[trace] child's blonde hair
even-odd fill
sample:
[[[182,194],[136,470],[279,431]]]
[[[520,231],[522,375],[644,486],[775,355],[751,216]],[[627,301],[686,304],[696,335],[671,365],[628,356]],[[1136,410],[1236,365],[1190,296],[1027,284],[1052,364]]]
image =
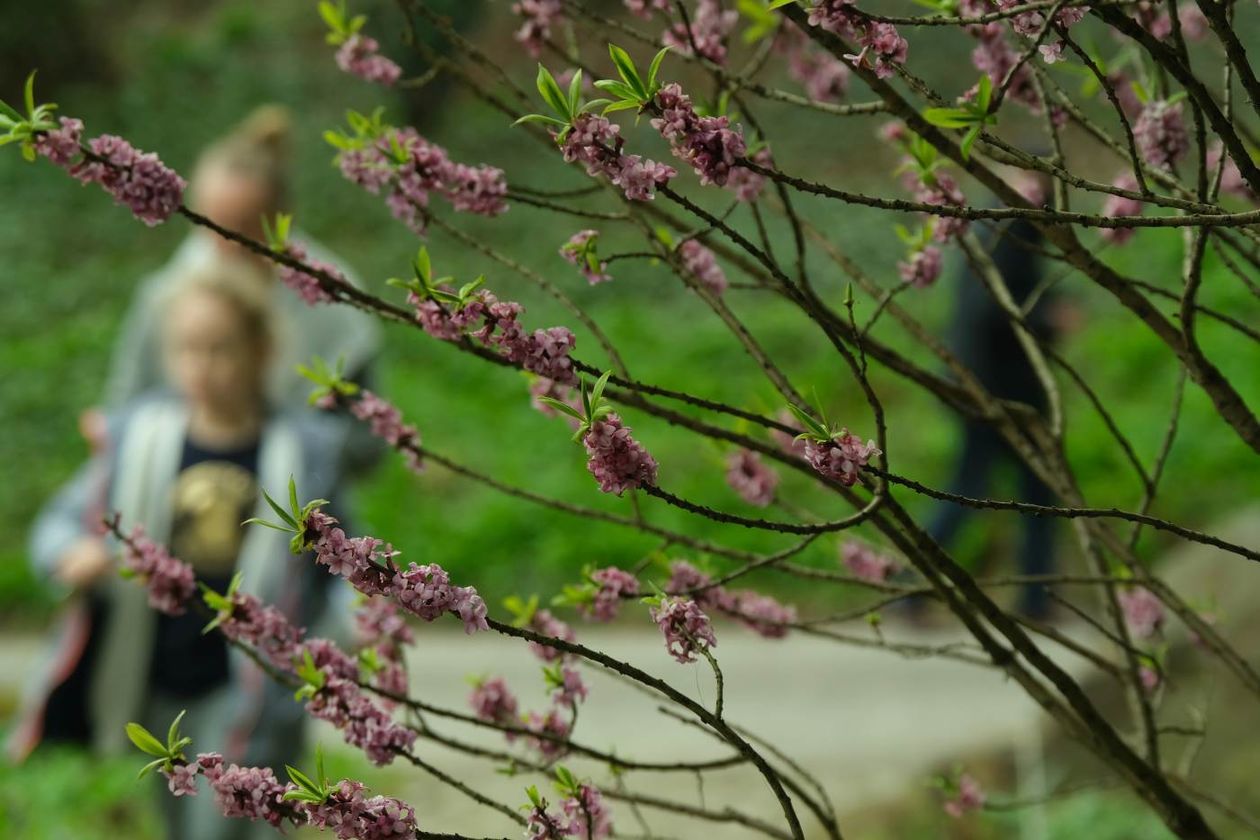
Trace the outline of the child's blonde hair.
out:
[[[263,352],[273,346],[274,328],[272,305],[272,280],[264,271],[251,262],[239,258],[217,257],[211,262],[190,270],[174,279],[164,290],[160,310],[165,316],[176,302],[196,293],[208,293],[226,301],[237,313],[249,339]]]
[[[210,171],[219,170],[242,176],[264,186],[266,210],[270,215],[285,209],[288,199],[289,186],[288,167],[290,156],[292,121],[288,109],[278,105],[265,105],[257,108],[228,133],[207,147],[198,160],[195,179]]]

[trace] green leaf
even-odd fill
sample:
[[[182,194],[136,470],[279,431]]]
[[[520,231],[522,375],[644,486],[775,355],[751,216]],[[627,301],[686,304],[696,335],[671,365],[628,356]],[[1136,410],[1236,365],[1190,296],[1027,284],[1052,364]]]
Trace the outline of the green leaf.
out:
[[[604,108],[603,114],[632,109],[637,109],[641,107],[640,103],[632,99],[622,99],[611,104]]]
[[[298,524],[287,511],[285,511],[263,488],[262,494],[266,502],[281,519],[285,523],[289,525],[291,530],[298,530]]]
[[[939,127],[952,128],[965,128],[976,122],[974,116],[967,111],[957,108],[928,108],[923,113],[923,117],[930,123]]]
[[[967,132],[960,146],[960,152],[964,161],[969,159],[971,150],[982,131],[983,126],[980,124],[976,124]]]
[[[570,117],[567,101],[563,93],[551,73],[540,62],[536,82],[537,87],[543,99],[552,107],[554,111],[562,117]]]
[[[167,759],[157,759],[145,765],[137,774],[137,779],[142,779],[151,772],[164,765],[167,763]]]
[[[314,794],[320,793],[316,783],[299,770],[291,765],[286,764],[285,768],[290,780],[301,788]]]
[[[292,515],[296,518],[300,516],[301,506],[299,505],[296,485],[294,477],[291,474],[289,482],[289,497]]]
[[[805,429],[813,434],[816,438],[823,439],[828,439],[830,436],[828,429],[820,422],[794,404],[789,404],[788,407],[790,411],[802,424]]]
[[[318,6],[318,10],[320,15],[328,26],[333,30],[340,33],[344,27],[343,16],[343,12],[338,7],[328,0],[321,0]]]
[[[528,114],[514,121],[512,124],[514,126],[526,123],[538,122],[542,122],[562,127],[568,125],[564,121],[556,118],[540,114]]]
[[[126,734],[135,746],[145,753],[164,759],[168,758],[168,752],[165,746],[142,725],[135,722],[129,722],[125,727]]]
[[[609,48],[610,57],[625,82],[634,92],[640,100],[646,100],[648,96],[644,83],[637,70],[632,59],[625,50],[614,44],[610,43]]]
[[[610,79],[599,80],[594,83],[595,87],[608,93],[620,99],[633,101],[635,105],[640,104],[635,91],[628,85],[622,81]]]
[[[414,262],[415,272],[418,278],[425,281],[426,285],[431,281],[433,273],[430,257],[426,247],[421,247]]]
[[[649,68],[648,81],[648,85],[649,93],[655,94],[657,86],[656,82],[659,69],[665,56],[670,51],[670,47],[665,47],[658,52],[653,58]]]
[[[990,107],[992,95],[992,81],[988,74],[982,74],[979,81],[976,102],[978,109],[982,112],[987,113]]]
[[[22,115],[16,110],[0,99],[0,114],[2,114],[10,121],[16,124],[24,121]]]
[[[568,113],[571,115],[576,113],[578,109],[581,89],[581,82],[583,73],[581,69],[577,69],[574,74],[570,82],[567,100],[568,108]]]
[[[788,5],[794,4],[798,0],[773,0],[768,4],[768,9],[772,11]]]
[[[172,722],[168,730],[168,738],[167,742],[168,748],[168,752],[172,754],[176,752],[176,743],[180,740],[179,735],[179,726],[187,711],[182,709]]]
[[[37,72],[37,70],[31,72],[26,80],[24,88],[24,100],[28,115],[34,120],[36,116],[36,108],[34,96],[34,84]]]
[[[547,405],[580,421],[585,419],[582,413],[562,401],[550,397],[542,396],[538,400]]]
[[[591,397],[591,403],[592,407],[598,408],[601,402],[602,396],[608,381],[612,374],[611,370],[603,373],[592,388]]]

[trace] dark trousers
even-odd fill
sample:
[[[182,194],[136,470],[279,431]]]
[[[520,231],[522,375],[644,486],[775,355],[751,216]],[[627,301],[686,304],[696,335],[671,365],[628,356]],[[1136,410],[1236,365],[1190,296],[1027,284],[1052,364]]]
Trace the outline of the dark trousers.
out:
[[[969,420],[964,423],[963,443],[948,490],[957,495],[983,499],[988,493],[993,471],[1003,461],[1011,463],[1017,471],[1020,501],[1042,505],[1055,504],[1054,494],[1007,445],[996,431],[986,424]],[[1018,555],[1018,570],[1025,575],[1043,575],[1052,573],[1054,567],[1053,518],[1020,514],[1022,531]],[[927,530],[934,539],[948,550],[964,523],[978,510],[957,503],[941,501]],[[1044,618],[1049,610],[1049,598],[1044,585],[1031,584],[1022,588],[1018,607],[1021,613],[1031,618]]]

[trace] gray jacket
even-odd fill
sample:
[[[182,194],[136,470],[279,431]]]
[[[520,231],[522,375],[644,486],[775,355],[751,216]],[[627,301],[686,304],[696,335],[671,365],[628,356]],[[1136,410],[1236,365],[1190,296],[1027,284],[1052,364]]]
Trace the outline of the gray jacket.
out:
[[[166,542],[170,536],[173,486],[179,469],[187,423],[185,407],[172,397],[153,396],[142,399],[111,418],[109,451],[88,462],[42,511],[31,532],[30,555],[35,568],[46,575],[52,572],[67,548],[89,531],[99,514],[118,512],[124,531],[139,523],[155,541]],[[89,711],[97,749],[114,752],[126,745],[124,725],[143,718],[147,696],[149,657],[156,620],[140,584],[111,575],[100,585],[110,605],[90,681]],[[348,640],[348,588],[337,581],[337,590],[322,585],[311,559],[291,556],[285,533],[253,525],[245,537],[236,567],[242,575],[241,589],[281,608],[300,626],[322,625],[328,635]],[[285,498],[291,474],[303,499],[332,497],[338,481],[338,428],[326,417],[310,412],[276,414],[264,427],[258,457],[258,483],[275,498]],[[232,725],[244,731],[290,730],[302,711],[289,692],[265,687],[253,664],[243,655],[233,650],[233,684],[242,687]],[[255,515],[270,520],[276,519],[261,497]]]

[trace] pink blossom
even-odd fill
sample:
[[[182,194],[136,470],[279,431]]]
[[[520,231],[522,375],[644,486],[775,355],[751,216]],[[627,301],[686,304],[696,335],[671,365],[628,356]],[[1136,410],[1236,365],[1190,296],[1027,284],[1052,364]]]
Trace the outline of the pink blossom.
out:
[[[618,414],[611,413],[593,422],[583,437],[583,443],[589,456],[587,464],[588,471],[596,478],[602,492],[620,495],[626,490],[654,484],[657,476],[658,464],[637,440],[631,436],[631,428],[624,426]]]
[[[808,98],[815,101],[828,102],[842,99],[847,93],[851,72],[847,64],[818,49],[804,33],[794,27],[788,27],[781,30],[779,38],[776,42],[776,49],[786,55],[788,73],[796,81],[802,85]]]
[[[789,625],[797,621],[797,612],[793,606],[783,604],[770,596],[750,591],[740,591],[731,594],[726,610],[747,627],[765,638],[783,638],[789,633]]]
[[[956,795],[944,803],[943,808],[948,815],[955,818],[960,818],[969,812],[981,809],[984,805],[986,798],[985,793],[976,779],[967,773],[963,773],[958,780],[958,787]]]
[[[502,677],[494,677],[477,682],[469,696],[469,704],[478,718],[482,720],[504,726],[514,726],[518,724],[518,701]]]
[[[200,766],[195,763],[189,764],[173,764],[169,770],[162,768],[160,772],[167,777],[169,790],[175,797],[186,796],[196,796],[198,792],[196,780],[200,772]]]
[[[667,594],[681,596],[692,599],[704,609],[721,609],[731,603],[731,597],[722,586],[713,586],[711,576],[699,570],[686,561],[675,561],[670,566],[671,576],[664,588]]]
[[[403,423],[400,410],[371,391],[363,390],[351,405],[350,410],[355,417],[368,423],[373,435],[385,441],[392,447],[405,453],[408,465],[414,473],[423,471],[423,464],[419,455],[414,448],[420,444],[420,436],[415,426]]]
[[[560,249],[559,253],[565,260],[578,267],[591,286],[614,279],[607,273],[607,263],[599,260],[595,254],[594,248],[599,236],[599,231],[588,229],[574,233]]]
[[[82,183],[97,183],[114,198],[116,203],[127,206],[137,218],[150,227],[165,221],[180,208],[186,183],[177,173],[163,164],[156,154],[140,152],[123,139],[113,135],[102,135],[91,140],[88,144],[94,159],[85,160],[70,169],[70,174]],[[64,143],[77,129],[63,125],[57,153],[65,149]]]
[[[727,50],[724,42],[739,21],[739,12],[733,9],[724,10],[718,0],[698,0],[689,20],[690,26],[683,22],[676,23],[663,33],[661,43],[685,55],[697,54],[719,65],[726,63]]]
[[[244,818],[253,821],[264,821],[277,827],[283,818],[282,801],[285,786],[278,782],[273,772],[268,768],[247,767],[231,764],[218,773],[210,782],[218,806],[226,818]]]
[[[670,7],[670,0],[623,0],[624,4],[629,11],[638,16],[646,20],[650,20],[654,11],[667,12]]]
[[[945,172],[938,171],[925,175],[908,172],[906,178],[908,188],[914,193],[915,200],[928,205],[944,207],[963,207],[966,203],[965,196],[952,176]],[[970,224],[967,219],[952,216],[934,216],[933,237],[936,242],[944,242],[965,232]]]
[[[863,444],[857,436],[850,433],[844,428],[839,434],[827,441],[819,441],[808,437],[805,442],[805,458],[814,469],[822,475],[835,480],[846,486],[852,486],[858,482],[860,468],[865,467],[870,459],[880,454],[873,440]]]
[[[582,678],[580,672],[570,666],[562,665],[560,671],[561,683],[554,688],[552,698],[555,703],[565,706],[569,706],[586,700],[589,690]]]
[[[43,132],[35,137],[34,143],[35,151],[56,165],[65,169],[69,169],[82,152],[80,144],[83,127],[83,122],[79,119],[59,117],[60,128]]]
[[[528,626],[530,630],[543,636],[570,642],[576,641],[576,636],[570,625],[555,617],[548,609],[537,609],[531,616]],[[540,659],[546,662],[553,662],[562,658],[566,655],[556,648],[530,641],[529,646],[531,651]]]
[[[709,618],[700,608],[695,601],[688,598],[669,596],[662,600],[660,606],[650,608],[651,618],[658,626],[664,637],[667,651],[682,665],[695,661],[701,650],[717,646]]]
[[[616,567],[610,566],[592,572],[590,577],[597,587],[592,603],[580,605],[579,609],[586,615],[594,620],[603,622],[610,621],[616,616],[624,599],[636,596],[641,592],[637,578],[633,574]]]
[[[506,202],[507,186],[503,170],[489,165],[473,166],[455,162],[447,174],[442,187],[443,195],[452,203],[453,210],[491,217],[499,215],[509,209]]]
[[[564,815],[568,818],[567,832],[573,836],[582,840],[601,840],[610,836],[612,829],[611,816],[599,790],[588,784],[581,784],[575,795],[565,799],[561,804]]]
[[[670,144],[675,155],[690,164],[699,177],[701,184],[725,185],[736,162],[746,154],[746,146],[742,133],[729,127],[729,119],[725,116],[701,116],[697,114],[690,99],[675,82],[661,87],[654,101],[660,115],[652,119],[652,124]]]
[[[357,628],[364,639],[374,642],[386,642],[394,646],[408,645],[414,642],[414,634],[396,602],[383,597],[368,597],[355,613],[355,620]]]
[[[531,56],[535,58],[539,56],[546,41],[551,35],[551,27],[563,20],[561,0],[520,0],[512,5],[512,12],[523,19],[523,23],[514,36],[526,49]]]
[[[1184,122],[1181,103],[1173,104],[1160,99],[1146,105],[1133,126],[1134,139],[1143,158],[1152,166],[1171,169],[1189,148],[1189,135]]]
[[[684,268],[703,286],[716,295],[722,295],[728,287],[728,281],[713,252],[695,239],[687,239],[677,248]]]
[[[728,458],[726,476],[728,484],[748,503],[760,507],[766,507],[773,501],[779,480],[779,474],[763,463],[759,454],[747,449],[739,449]]]
[[[898,270],[902,280],[916,288],[926,288],[934,284],[941,274],[942,264],[942,252],[937,246],[927,246],[913,254],[908,261],[904,261],[898,264]]]
[[[848,540],[841,547],[841,559],[846,568],[859,580],[874,583],[884,583],[894,574],[899,571],[899,565],[891,558],[877,552],[870,546],[855,540]]]
[[[297,293],[307,305],[332,302],[336,298],[324,288],[320,279],[313,274],[281,263],[278,269],[278,274],[280,281]],[[329,275],[344,284],[348,283],[339,269],[330,263],[309,259],[305,246],[297,242],[292,242],[287,244],[284,252],[285,256],[304,264],[313,270]]]
[[[1102,215],[1111,218],[1119,216],[1136,216],[1144,213],[1144,204],[1135,199],[1109,194],[1103,205]],[[1101,234],[1103,239],[1116,245],[1124,245],[1137,233],[1134,227],[1103,228]],[[1134,191],[1138,189],[1138,184],[1131,172],[1126,171],[1121,173],[1113,182],[1113,186],[1119,189]]]
[[[365,797],[363,783],[343,779],[333,789],[327,800],[321,803],[295,802],[295,806],[313,827],[335,829],[339,838],[355,838],[359,840],[391,840],[414,837],[417,829],[413,808],[394,798],[382,796]]]
[[[531,711],[525,722],[525,728],[542,737],[530,737],[530,746],[539,752],[548,761],[558,758],[568,752],[565,742],[570,737],[572,729],[572,721],[566,720],[559,710],[553,707],[543,714]]]
[[[1164,604],[1148,588],[1138,586],[1118,593],[1117,598],[1129,632],[1134,639],[1143,640],[1151,638],[1161,630],[1165,617]]]
[[[336,63],[341,70],[364,80],[389,87],[396,83],[401,74],[401,69],[395,62],[379,54],[379,44],[375,39],[361,34],[355,34],[348,38],[336,53]]]
[[[667,165],[644,159],[637,155],[627,155],[621,152],[624,142],[619,135],[620,128],[604,117],[588,112],[578,116],[560,143],[565,162],[581,162],[590,176],[603,175],[620,188],[630,200],[652,200],[656,187],[665,185],[677,172]]]
[[[488,629],[485,604],[473,587],[452,587],[448,574],[437,564],[418,565],[412,562],[407,569],[395,573],[391,589],[394,596],[403,607],[423,620],[431,622],[448,612],[454,612],[464,621],[466,634]]]
[[[908,52],[908,43],[892,24],[871,21],[853,12],[854,0],[821,0],[810,9],[808,21],[811,26],[816,26],[856,41],[863,48],[858,55],[846,56],[855,66],[861,67],[868,63],[878,78],[887,78],[895,74],[894,65],[905,64]]]
[[[729,172],[726,184],[726,189],[732,192],[737,200],[748,203],[757,200],[764,189],[766,180],[765,176],[745,166],[737,166]],[[768,147],[764,146],[747,156],[750,161],[766,168],[773,167],[773,159]]]
[[[123,569],[141,580],[147,588],[149,605],[160,612],[173,616],[183,614],[189,601],[196,592],[195,574],[191,566],[171,556],[165,546],[148,538],[142,526],[136,525],[124,542]]]
[[[526,840],[562,840],[571,836],[562,820],[548,812],[545,807],[533,806],[528,814],[525,829]]]

